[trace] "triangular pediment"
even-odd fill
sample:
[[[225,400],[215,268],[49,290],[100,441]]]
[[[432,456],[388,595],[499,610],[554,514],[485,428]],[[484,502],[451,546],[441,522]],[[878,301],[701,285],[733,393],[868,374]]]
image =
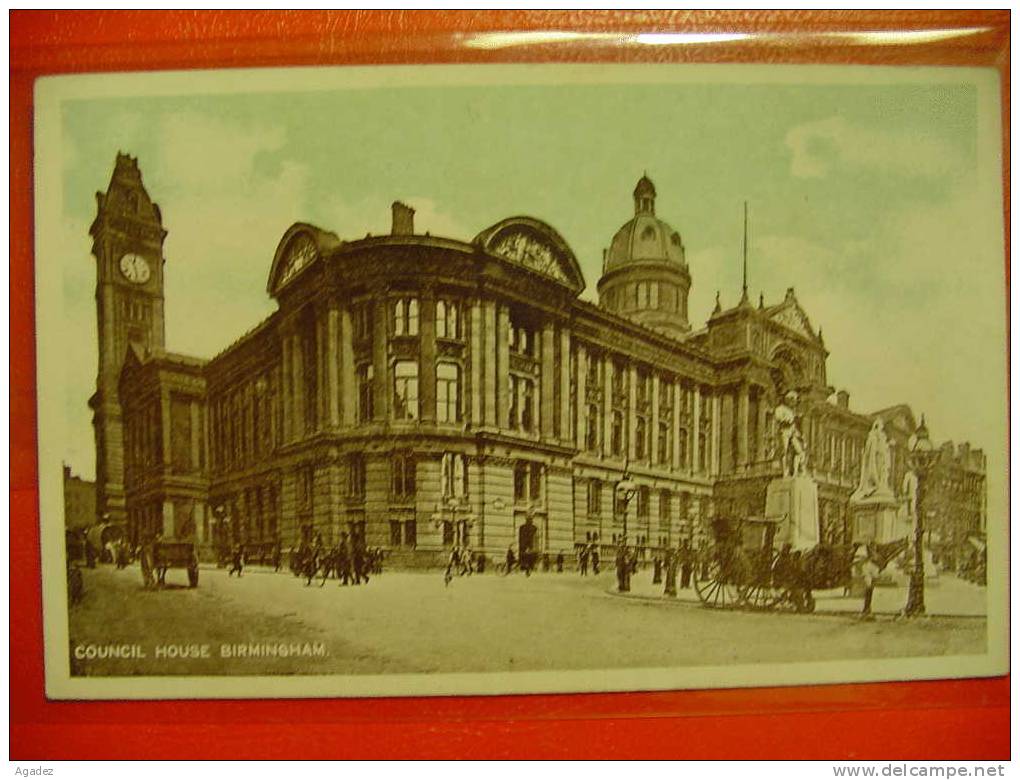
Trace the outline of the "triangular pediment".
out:
[[[772,309],[769,314],[769,319],[777,324],[806,338],[813,340],[818,338],[806,313],[795,299],[790,298]]]
[[[585,288],[585,281],[576,257],[565,241],[552,227],[541,221],[530,217],[513,217],[502,221],[480,233],[473,242],[489,253],[553,280],[571,289],[576,294]]]

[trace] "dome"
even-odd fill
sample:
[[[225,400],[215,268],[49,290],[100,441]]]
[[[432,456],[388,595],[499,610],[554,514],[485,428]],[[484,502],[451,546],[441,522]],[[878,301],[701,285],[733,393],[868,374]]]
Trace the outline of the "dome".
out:
[[[667,223],[656,217],[654,207],[656,192],[653,182],[646,175],[641,177],[634,190],[635,216],[617,231],[606,253],[604,273],[632,262],[668,262],[687,269],[681,235]]]

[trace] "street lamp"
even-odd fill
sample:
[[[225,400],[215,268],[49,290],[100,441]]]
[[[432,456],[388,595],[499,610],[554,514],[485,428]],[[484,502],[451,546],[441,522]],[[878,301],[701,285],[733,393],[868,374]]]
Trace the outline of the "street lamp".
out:
[[[629,505],[637,490],[637,486],[629,472],[625,471],[621,480],[616,484],[616,491],[623,503],[623,531],[618,550],[616,563],[617,567],[618,592],[630,592],[630,564],[626,554],[627,548],[627,517]]]
[[[905,616],[916,616],[925,614],[924,591],[924,569],[923,550],[924,522],[923,518],[924,496],[928,475],[938,456],[930,439],[924,416],[922,414],[921,422],[914,435],[909,455],[910,463],[917,476],[917,494],[915,504],[914,551],[914,563],[909,582],[908,600],[904,610]]]

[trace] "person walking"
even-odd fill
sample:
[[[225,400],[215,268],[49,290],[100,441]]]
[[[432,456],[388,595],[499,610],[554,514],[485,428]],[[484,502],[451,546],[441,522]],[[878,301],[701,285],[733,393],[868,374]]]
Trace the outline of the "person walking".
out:
[[[505,561],[505,567],[504,576],[509,575],[513,569],[513,568],[516,563],[516,559],[512,545],[510,545],[507,550]]]
[[[690,541],[686,539],[682,541],[679,553],[679,562],[681,569],[680,588],[685,590],[690,588],[694,564],[694,555],[690,545]]]
[[[235,543],[231,552],[231,567],[228,573],[228,577],[236,573],[239,578],[242,576],[243,566],[243,557],[241,543]]]
[[[590,558],[592,570],[592,574],[595,576],[599,575],[600,571],[600,553],[598,545],[593,541],[590,546]]]
[[[586,542],[578,551],[579,572],[581,576],[587,576],[589,557],[589,546]]]
[[[861,614],[861,618],[865,620],[873,620],[872,609],[872,603],[876,580],[881,570],[874,559],[870,545],[858,549],[858,557],[855,563],[863,585],[863,602]]]
[[[565,561],[565,557],[564,553],[561,549],[556,556],[556,569],[557,573],[563,573],[564,569]]]
[[[679,552],[675,550],[667,550],[665,562],[665,580],[664,595],[668,597],[677,598],[677,579],[679,559]]]

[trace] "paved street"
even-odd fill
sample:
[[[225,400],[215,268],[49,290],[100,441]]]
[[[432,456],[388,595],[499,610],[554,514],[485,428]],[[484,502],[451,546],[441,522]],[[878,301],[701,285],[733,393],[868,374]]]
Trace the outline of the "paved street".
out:
[[[170,571],[167,581],[180,585],[157,591],[143,591],[137,565],[121,572],[107,566],[84,571],[86,596],[71,612],[71,652],[112,644],[138,645],[131,658],[73,659],[74,673],[92,675],[437,672],[646,667],[860,658],[887,657],[983,652],[986,623],[981,617],[933,617],[909,622],[882,615],[875,622],[860,622],[850,614],[804,615],[709,611],[690,602],[621,597],[612,593],[613,574],[582,578],[574,574],[539,573],[530,578],[488,574],[456,579],[445,588],[441,572],[388,572],[359,587],[339,587],[336,581],[310,587],[288,573],[248,570],[242,579],[229,578],[224,569],[202,568],[200,587],[187,590],[183,571]],[[271,657],[221,658],[221,644],[284,645],[285,651]],[[204,643],[209,657],[173,658],[174,654],[198,652]],[[318,642],[322,653],[300,654],[296,649],[314,647]],[[642,590],[651,576],[646,570],[636,581]],[[196,646],[167,650],[168,645]]]

